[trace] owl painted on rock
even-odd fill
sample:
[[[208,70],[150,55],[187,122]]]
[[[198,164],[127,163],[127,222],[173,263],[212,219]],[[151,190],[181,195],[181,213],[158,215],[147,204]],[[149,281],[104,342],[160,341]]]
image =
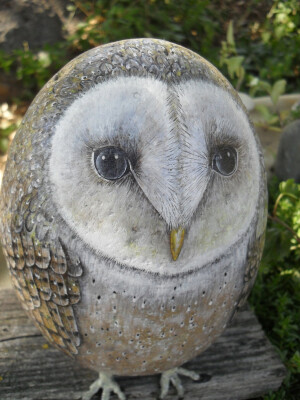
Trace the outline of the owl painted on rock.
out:
[[[191,51],[169,42],[151,39],[137,39],[118,42],[95,48],[74,59],[52,78],[39,93],[28,110],[12,144],[3,181],[1,204],[1,236],[13,283],[24,307],[48,341],[83,365],[99,372],[99,378],[82,397],[87,400],[102,387],[102,399],[107,400],[114,391],[121,400],[126,398],[113,378],[114,375],[136,376],[161,373],[161,398],[167,394],[170,382],[183,394],[179,373],[197,380],[197,374],[178,367],[206,349],[222,332],[252,287],[262,251],[266,220],[266,184],[262,153],[255,134],[240,99],[229,83],[210,63]]]

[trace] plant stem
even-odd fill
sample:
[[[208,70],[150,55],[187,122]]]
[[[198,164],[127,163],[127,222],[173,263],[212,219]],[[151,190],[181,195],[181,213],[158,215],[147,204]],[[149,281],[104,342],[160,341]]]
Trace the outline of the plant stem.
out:
[[[297,234],[292,228],[279,218],[277,216],[273,216],[269,214],[268,215],[268,219],[269,219],[274,222],[278,223],[285,227],[285,228],[291,232],[299,244],[300,244],[300,238]]]
[[[293,200],[297,200],[299,199],[295,196],[289,193],[282,193],[277,197],[273,210],[273,217],[276,217],[276,213],[277,211],[278,205],[281,199],[285,196],[287,196],[293,199]]]

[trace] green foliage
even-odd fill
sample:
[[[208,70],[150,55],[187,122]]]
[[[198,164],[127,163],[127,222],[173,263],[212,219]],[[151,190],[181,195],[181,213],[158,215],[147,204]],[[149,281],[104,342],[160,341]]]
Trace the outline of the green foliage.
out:
[[[68,8],[70,12],[74,13],[79,10],[85,16],[84,21],[77,26],[77,31],[69,38],[71,45],[82,51],[101,44],[134,37],[155,37],[179,43],[198,51],[201,55],[217,58],[218,48],[211,46],[216,36],[220,31],[220,26],[218,22],[220,18],[218,9],[207,0],[146,0],[133,2],[129,0],[114,1],[108,0],[98,0],[93,2],[89,1],[73,1],[74,5]]]
[[[242,64],[246,57],[238,55],[234,38],[233,21],[230,21],[227,30],[226,41],[222,41],[221,44],[222,46],[220,54],[220,64],[221,68],[224,64],[227,66],[228,73],[231,80],[231,82],[234,78],[238,78],[235,86],[237,90],[239,90],[243,81],[245,77],[245,70]]]
[[[300,2],[296,0],[281,1],[275,0],[262,26],[261,37],[265,52],[261,61],[265,63],[260,72],[261,79],[279,79],[283,76],[296,78],[299,83],[300,65],[300,55],[299,51],[300,45]]]
[[[0,70],[14,74],[22,82],[25,92],[23,96],[29,98],[63,65],[75,54],[101,44],[133,37],[155,37],[168,40],[184,45],[205,57],[220,69],[233,83],[237,89],[248,91],[248,83],[252,93],[259,94],[268,93],[265,83],[270,84],[274,91],[279,85],[277,93],[282,92],[282,83],[285,79],[289,91],[298,91],[300,86],[300,4],[299,0],[272,1],[270,6],[258,0],[249,0],[242,8],[232,0],[216,0],[212,2],[208,0],[144,0],[140,1],[122,0],[73,0],[68,7],[70,18],[76,14],[81,21],[67,41],[53,46],[47,46],[36,52],[27,48],[16,50],[9,54],[0,52]],[[273,99],[276,104],[276,94]],[[257,15],[256,8],[260,10]]]
[[[0,50],[0,70],[2,70],[8,74],[14,74],[18,80],[22,81],[23,91],[21,97],[23,98],[32,99],[33,95],[49,80],[52,75],[66,63],[67,59],[67,48],[65,44],[58,44],[53,46],[45,45],[43,49],[37,52],[32,51],[25,45],[24,49],[16,49],[11,52],[13,53],[6,53]]]
[[[235,56],[244,57],[242,62],[246,78],[242,90],[246,89],[246,82],[250,82],[254,78],[264,81],[275,82],[284,78],[287,82],[288,91],[293,92],[299,90],[300,84],[300,4],[299,0],[284,0],[286,1],[273,0],[270,8],[266,13],[262,21],[258,18],[248,22],[241,26],[239,23],[240,15],[234,15],[233,25],[238,27],[235,30]],[[256,2],[252,0],[247,7],[258,7],[262,2]],[[258,90],[258,94],[266,93],[264,89],[261,85],[262,93]],[[222,52],[221,54],[220,67],[222,67]],[[227,71],[222,69],[222,72],[227,73]]]
[[[280,119],[278,115],[270,110],[266,105],[262,104],[257,104],[255,107],[255,109],[259,111],[265,122],[267,127],[277,126],[279,123]]]
[[[262,116],[265,123],[269,128],[272,127],[276,129],[275,127],[281,126],[285,123],[286,118],[278,112],[276,107],[280,96],[285,92],[287,80],[283,79],[277,80],[273,85],[257,77],[250,75],[246,75],[246,71],[244,67],[245,57],[239,55],[236,47],[236,43],[234,38],[233,21],[230,21],[227,30],[226,41],[222,41],[222,47],[220,53],[220,67],[226,65],[228,74],[231,81],[235,84],[235,88],[239,91],[246,77],[248,81],[249,95],[254,97],[257,93],[262,94],[268,94],[270,97],[273,105],[272,109],[263,104],[257,104],[256,108]],[[285,116],[289,118],[289,115]]]
[[[272,85],[268,82],[261,80],[257,78],[252,78],[249,84],[250,89],[249,94],[254,97],[257,92],[263,92],[268,93],[270,97],[274,106],[276,106],[277,103],[280,95],[281,95],[285,92],[286,84],[286,80],[282,79],[278,80]]]
[[[300,4],[299,0],[284,0],[286,1],[273,0],[272,5],[266,14],[263,20],[254,20],[246,27],[238,32],[238,54],[245,56],[244,68],[248,77],[256,77],[263,81],[274,82],[283,78],[286,78],[288,91],[294,92],[299,90],[300,84]],[[238,15],[235,19],[238,20]]]
[[[271,110],[265,105],[261,104],[257,104],[256,108],[260,113],[268,126],[274,126],[283,125],[284,120],[281,115],[277,111],[276,106],[280,96],[285,93],[286,84],[286,80],[282,79],[278,80],[272,85],[268,82],[252,77],[249,83],[250,90],[249,94],[254,97],[257,92],[266,93],[269,95],[273,104],[273,109]]]
[[[269,191],[270,201],[265,250],[258,275],[257,280],[251,295],[250,300],[261,323],[268,336],[277,349],[288,370],[287,377],[279,391],[265,396],[263,400],[297,400],[300,392],[300,305],[300,271],[299,267],[300,253],[300,185],[291,180],[279,183],[275,177],[269,184]]]
[[[16,130],[17,126],[16,124],[12,124],[6,128],[0,128],[0,154],[4,154],[8,151],[9,143],[9,135]]]

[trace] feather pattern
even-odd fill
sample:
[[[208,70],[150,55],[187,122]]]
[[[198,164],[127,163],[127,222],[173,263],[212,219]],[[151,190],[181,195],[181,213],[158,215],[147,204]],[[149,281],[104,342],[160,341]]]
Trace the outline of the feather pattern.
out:
[[[44,243],[39,243],[35,246],[28,246],[33,253],[28,264],[22,255],[28,250],[27,244],[31,243],[32,239],[29,233],[25,234],[22,231],[23,242],[20,234],[13,236],[12,243],[10,243],[10,236],[5,236],[4,252],[9,262],[10,272],[14,286],[17,290],[19,296],[26,311],[34,318],[42,332],[50,342],[61,349],[70,356],[78,353],[77,348],[80,344],[80,339],[74,313],[72,306],[80,301],[80,288],[78,279],[68,274],[66,256],[59,242],[57,242],[57,248],[52,247],[56,253],[52,255],[49,247]],[[17,249],[12,255],[10,251],[11,247]],[[59,263],[54,261],[58,260],[57,252],[59,255]]]
[[[2,224],[2,236],[3,250],[7,260],[13,284],[22,303],[24,308],[33,319],[45,337],[53,344],[71,356],[77,354],[77,348],[80,344],[80,337],[72,305],[79,303],[81,297],[78,277],[79,278],[83,271],[79,258],[70,256],[59,238],[48,241],[45,236],[56,236],[55,232],[56,226],[53,219],[51,225],[41,210],[45,198],[38,195],[36,190],[31,191],[31,186],[27,184],[27,193],[22,188],[22,179],[13,180],[14,176],[10,176],[12,180],[5,184],[2,191],[11,190],[19,192],[16,214],[19,218],[10,218],[10,214],[6,215],[6,223]],[[36,223],[45,228],[37,230]],[[37,190],[38,180],[34,182]]]

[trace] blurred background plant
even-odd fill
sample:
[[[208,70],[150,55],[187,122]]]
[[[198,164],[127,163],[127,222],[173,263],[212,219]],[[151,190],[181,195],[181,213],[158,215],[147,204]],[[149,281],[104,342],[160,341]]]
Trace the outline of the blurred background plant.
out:
[[[299,268],[300,254],[300,185],[291,180],[280,182],[274,176],[269,182],[269,212],[264,253],[256,282],[250,298],[250,302],[271,341],[277,348],[281,357],[288,369],[288,373],[283,385],[278,392],[265,396],[263,400],[294,400],[299,399],[300,387],[300,272]]]
[[[0,52],[0,70],[7,74],[15,74],[26,90],[20,95],[29,98],[63,65],[76,54],[98,45],[118,40],[135,37],[155,37],[169,40],[187,47],[202,55],[219,68],[231,81],[238,90],[248,91],[249,84],[252,89],[252,94],[265,94],[270,91],[263,82],[273,85],[276,81],[284,79],[288,93],[295,92],[300,85],[300,4],[298,0],[263,0],[234,1],[230,0],[145,0],[141,1],[123,0],[119,1],[103,0],[73,0],[68,4],[69,20],[77,16],[80,20],[72,34],[68,34],[66,40],[51,46],[47,45],[37,51],[31,50],[25,40],[23,49],[15,49],[8,53]]]
[[[300,107],[292,112],[280,109],[278,105],[282,93],[300,93],[300,0],[216,0],[212,1],[204,0],[69,0],[67,7],[67,22],[73,22],[74,30],[65,32],[65,40],[33,49],[27,44],[25,36],[23,47],[0,53],[0,96],[2,82],[12,82],[4,104],[0,105],[0,153],[5,155],[11,139],[29,103],[48,79],[68,61],[78,54],[95,46],[110,42],[133,37],[154,37],[172,41],[187,47],[202,55],[219,68],[237,90],[256,96],[269,96],[271,100],[270,107],[263,104],[255,105],[262,119],[259,124],[279,132],[287,122],[300,117]],[[281,389],[264,397],[265,400],[299,400],[300,386],[300,277],[299,267],[300,251],[299,245],[300,229],[300,185],[290,181],[282,183],[274,178],[269,183],[270,202],[265,251],[258,277],[250,301],[272,343],[276,346],[283,361],[288,369],[288,375]]]

